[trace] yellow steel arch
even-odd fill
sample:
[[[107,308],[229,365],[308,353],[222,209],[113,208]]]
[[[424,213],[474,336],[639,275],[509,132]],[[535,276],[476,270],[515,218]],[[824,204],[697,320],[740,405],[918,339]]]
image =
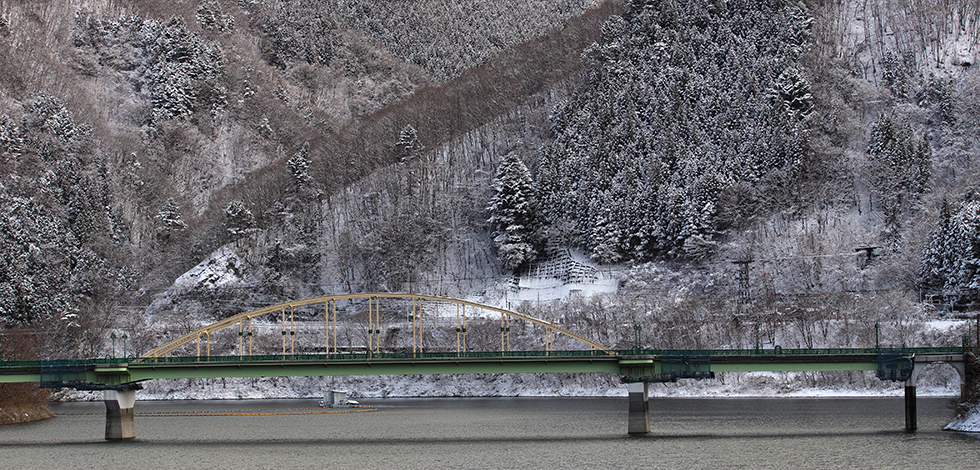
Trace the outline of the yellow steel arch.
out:
[[[584,337],[545,320],[532,317],[511,310],[460,299],[426,295],[402,293],[361,293],[353,294],[332,295],[282,303],[240,314],[219,321],[184,335],[177,339],[154,349],[144,354],[140,358],[156,358],[165,357],[174,350],[193,341],[198,340],[203,336],[209,337],[213,332],[241,323],[246,320],[276,312],[292,311],[295,307],[341,300],[366,299],[412,299],[438,301],[456,304],[462,306],[470,306],[499,313],[503,316],[511,317],[527,321],[545,327],[547,331],[560,333],[584,343],[595,349],[610,353],[614,353],[611,349],[597,342]],[[552,341],[549,336],[548,342]]]

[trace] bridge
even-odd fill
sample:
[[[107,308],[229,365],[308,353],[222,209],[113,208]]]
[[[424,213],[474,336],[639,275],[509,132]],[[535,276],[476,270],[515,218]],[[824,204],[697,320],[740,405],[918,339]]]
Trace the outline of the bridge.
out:
[[[412,294],[350,294],[288,302],[229,317],[179,337],[136,358],[0,362],[0,383],[37,382],[43,387],[103,390],[107,411],[106,440],[135,438],[134,409],[137,389],[147,380],[237,377],[545,373],[601,373],[617,375],[628,388],[628,433],[635,434],[650,433],[648,389],[650,383],[713,378],[717,372],[790,371],[875,371],[880,380],[905,381],[906,431],[916,430],[916,382],[919,371],[927,364],[951,364],[960,374],[962,391],[966,384],[965,348],[761,349],[739,350],[614,350],[557,324],[510,310],[464,300]],[[487,324],[499,322],[499,346],[488,349]],[[527,337],[537,337],[538,350],[511,350],[513,342],[527,346]],[[468,339],[476,325],[480,331],[479,341]],[[319,325],[313,336],[308,323]],[[473,345],[478,343],[485,350],[475,351]],[[407,327],[412,335],[401,335]]]

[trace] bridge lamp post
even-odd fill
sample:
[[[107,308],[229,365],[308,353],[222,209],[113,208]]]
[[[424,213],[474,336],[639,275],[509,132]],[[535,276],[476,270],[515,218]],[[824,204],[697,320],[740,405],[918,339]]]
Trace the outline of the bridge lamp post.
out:
[[[110,337],[112,344],[112,357],[114,360],[115,356],[115,341],[117,337],[116,336],[114,332],[112,332],[110,336]]]
[[[639,323],[634,325],[635,337],[635,349],[638,353],[639,352],[641,348],[641,331],[642,327]]]
[[[128,337],[124,332],[121,337],[123,344],[124,351],[123,358],[127,358],[127,341]]]

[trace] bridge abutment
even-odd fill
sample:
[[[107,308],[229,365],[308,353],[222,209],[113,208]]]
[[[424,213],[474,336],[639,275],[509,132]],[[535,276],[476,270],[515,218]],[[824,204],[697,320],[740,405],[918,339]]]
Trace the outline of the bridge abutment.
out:
[[[136,390],[104,390],[104,401],[106,408],[106,423],[105,440],[118,440],[131,439],[135,438],[134,408]]]
[[[628,418],[628,434],[645,434],[650,432],[649,405],[648,391],[649,385],[647,382],[633,382],[628,384],[629,415]]]

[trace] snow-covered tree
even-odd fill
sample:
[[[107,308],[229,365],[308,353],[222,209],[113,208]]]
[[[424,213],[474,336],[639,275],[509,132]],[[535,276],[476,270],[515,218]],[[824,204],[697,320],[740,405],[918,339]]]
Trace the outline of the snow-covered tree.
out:
[[[419,142],[416,129],[412,125],[407,125],[400,131],[398,140],[394,145],[395,150],[400,162],[406,162],[418,156],[424,150],[424,146]]]
[[[9,159],[14,159],[20,156],[24,142],[19,129],[15,121],[11,119],[6,115],[0,114],[0,162],[5,162]]]
[[[793,116],[802,119],[810,115],[814,107],[810,84],[800,70],[795,67],[789,67],[781,73],[776,82],[777,87],[776,92],[782,101],[787,112]]]
[[[237,239],[253,230],[256,226],[256,220],[254,215],[247,207],[243,201],[237,200],[231,202],[224,211],[226,229],[228,234]]]
[[[927,141],[923,138],[915,136],[909,123],[900,121],[893,116],[883,115],[871,125],[868,155],[871,166],[871,187],[877,197],[879,209],[884,216],[888,239],[896,240],[904,216],[914,209],[922,194],[926,191],[931,172],[931,150]]]
[[[42,94],[35,98],[26,108],[26,113],[23,119],[24,127],[31,130],[42,131],[58,138],[63,142],[68,142],[86,135],[91,131],[87,125],[76,124],[73,114],[65,101],[55,97]]]
[[[208,30],[215,30],[219,32],[224,32],[234,29],[234,17],[226,14],[222,10],[219,3],[214,0],[208,0],[200,4],[196,13],[196,18],[201,27]]]
[[[490,217],[488,221],[491,227],[499,258],[507,269],[514,270],[531,261],[537,256],[540,243],[540,226],[538,221],[536,196],[530,172],[521,159],[516,153],[510,153],[505,157],[498,170],[492,183],[493,193],[487,207]]]
[[[980,298],[980,194],[972,190],[965,199],[959,212],[954,218],[954,223],[957,227],[959,247],[956,254],[959,261],[959,268],[954,279],[957,281],[957,287],[964,291],[974,301]]]
[[[892,91],[896,97],[903,98],[910,98],[917,81],[921,78],[916,66],[914,53],[907,51],[900,54],[891,49],[886,49],[881,59],[883,69],[882,76],[883,84]]]
[[[77,239],[68,232],[56,207],[46,207],[33,198],[12,197],[4,192],[0,196],[0,254],[0,324],[21,325],[61,315],[74,310],[79,292],[86,292],[84,280],[88,271],[98,269],[97,262],[87,257],[78,256],[83,250]]]
[[[594,221],[593,228],[590,235],[593,247],[590,257],[598,261],[604,263],[609,263],[616,262],[622,259],[621,247],[622,241],[622,235],[616,224],[614,216],[610,207],[606,206],[600,208],[598,216]]]
[[[308,186],[312,180],[312,178],[309,173],[309,166],[311,162],[308,157],[310,145],[307,141],[297,153],[288,160],[287,165],[293,178],[295,185],[299,188],[304,188]]]
[[[974,302],[980,299],[980,195],[975,191],[970,191],[956,209],[944,199],[940,208],[939,219],[923,249],[918,278],[919,287],[927,294],[943,296],[947,301],[960,302]]]
[[[172,235],[183,231],[187,229],[187,225],[182,218],[179,205],[171,198],[168,198],[155,217],[158,221],[158,226],[157,230],[160,237],[166,239]]]

